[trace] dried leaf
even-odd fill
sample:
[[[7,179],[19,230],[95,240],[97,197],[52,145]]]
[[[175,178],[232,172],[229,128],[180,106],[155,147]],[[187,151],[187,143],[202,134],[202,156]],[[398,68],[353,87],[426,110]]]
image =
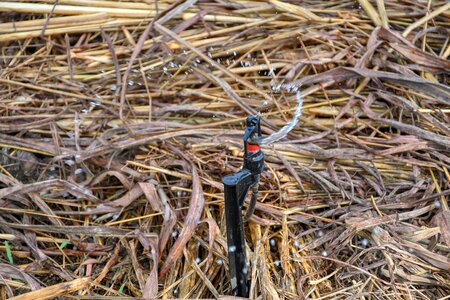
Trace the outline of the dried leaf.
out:
[[[78,278],[69,282],[65,282],[46,287],[41,289],[23,294],[15,297],[10,298],[8,299],[15,300],[38,299],[50,299],[64,295],[67,295],[74,292],[82,289],[87,288],[91,280],[90,278]]]
[[[202,188],[201,183],[199,179],[197,171],[194,165],[192,167],[192,191],[191,200],[188,212],[185,219],[182,230],[178,238],[175,243],[172,247],[163,266],[160,271],[160,276],[164,276],[168,271],[174,263],[181,255],[187,243],[190,239],[194,233],[195,229],[198,225],[198,221],[200,220],[205,202]]]
[[[425,66],[442,70],[446,71],[450,70],[450,61],[442,59],[438,57],[425,53],[421,50],[417,48],[399,44],[391,43],[389,45],[394,49],[406,57],[413,62]]]
[[[445,243],[450,247],[450,211],[443,211],[445,210],[441,211],[434,217],[434,221],[436,225],[440,228],[440,232]]]
[[[151,242],[151,246],[152,248],[151,252],[153,264],[153,266],[147,278],[142,296],[143,296],[144,299],[153,299],[157,298],[158,290],[158,270],[157,272],[158,266],[158,245],[153,242]]]
[[[442,84],[430,81],[418,76],[414,77],[405,75],[381,71],[343,67],[340,67],[315,75],[306,76],[300,79],[285,85],[286,88],[291,88],[294,86],[300,87],[306,84],[311,84],[332,81],[336,83],[352,78],[359,77],[377,78],[398,84],[426,94],[435,98],[444,104],[450,105],[450,87],[446,86]]]

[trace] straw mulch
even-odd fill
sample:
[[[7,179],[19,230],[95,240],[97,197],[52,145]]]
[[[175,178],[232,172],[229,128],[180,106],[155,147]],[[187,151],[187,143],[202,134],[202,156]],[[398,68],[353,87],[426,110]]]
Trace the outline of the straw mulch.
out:
[[[35,299],[63,296],[87,299],[150,298],[215,298],[230,295],[221,176],[237,171],[242,163],[242,135],[245,116],[262,112],[264,136],[276,131],[290,120],[296,108],[295,91],[301,90],[305,101],[299,124],[286,138],[264,148],[267,166],[261,177],[260,196],[254,215],[246,227],[252,299],[446,299],[450,293],[450,215],[448,204],[450,189],[450,151],[449,106],[450,4],[446,1],[403,0],[315,1],[174,1],[38,0],[34,1],[1,1],[0,48],[0,112],[0,298]]]

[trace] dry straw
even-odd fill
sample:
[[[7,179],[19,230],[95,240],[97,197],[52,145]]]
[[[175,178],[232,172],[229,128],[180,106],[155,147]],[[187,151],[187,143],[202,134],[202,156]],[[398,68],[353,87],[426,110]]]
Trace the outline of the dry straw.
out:
[[[448,1],[318,1],[186,1],[38,0],[34,1],[0,1],[0,147],[0,298],[37,299],[60,297],[88,299],[163,298],[225,298],[230,292],[221,177],[237,170],[242,164],[242,136],[246,115],[261,113],[264,137],[282,130],[282,134],[263,146],[267,164],[260,183],[260,198],[246,230],[251,279],[250,299],[446,299],[450,293],[450,215],[448,207],[450,174],[449,77],[450,34],[449,5]]]

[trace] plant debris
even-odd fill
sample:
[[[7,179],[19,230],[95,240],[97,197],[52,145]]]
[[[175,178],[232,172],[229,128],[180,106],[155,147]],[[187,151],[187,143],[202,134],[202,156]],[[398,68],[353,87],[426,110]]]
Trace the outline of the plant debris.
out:
[[[230,298],[222,177],[238,170],[242,163],[244,118],[260,113],[264,137],[286,126],[297,111],[303,114],[288,135],[272,144],[263,146],[267,169],[261,174],[258,203],[246,227],[251,299],[389,299],[394,298],[443,299],[450,294],[450,219],[448,202],[450,193],[450,61],[450,4],[446,1],[316,1],[209,1],[13,0],[0,2],[0,147],[0,299],[74,297],[82,299],[173,298]],[[296,108],[300,94],[303,101],[301,111]]]

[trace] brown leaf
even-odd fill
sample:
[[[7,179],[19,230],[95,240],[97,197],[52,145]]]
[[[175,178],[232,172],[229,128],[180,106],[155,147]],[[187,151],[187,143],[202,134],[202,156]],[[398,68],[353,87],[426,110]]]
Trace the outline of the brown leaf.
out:
[[[450,69],[450,61],[429,54],[416,47],[410,42],[405,38],[390,30],[385,28],[380,28],[378,31],[378,36],[383,39],[389,42],[389,45],[395,50],[413,62],[421,65],[433,68],[444,70]]]
[[[160,234],[159,253],[161,254],[164,250],[170,237],[172,234],[174,226],[176,225],[177,219],[175,212],[171,206],[168,198],[166,194],[162,188],[158,188],[159,199],[162,206],[163,214],[164,219],[162,228]]]
[[[86,188],[74,183],[63,180],[57,179],[51,179],[53,180],[42,181],[34,183],[26,184],[17,184],[11,187],[0,189],[0,199],[9,196],[7,195],[21,194],[41,191],[45,189],[56,188],[56,187],[63,188],[68,192],[78,197],[87,199],[95,202],[98,201],[97,197],[91,194],[91,191]]]
[[[413,62],[422,65],[433,68],[441,69],[442,70],[446,70],[450,69],[450,61],[439,58],[426,53],[419,49],[399,44],[391,43],[389,45],[398,52]]]
[[[42,288],[41,284],[32,277],[14,266],[4,263],[0,263],[0,276],[8,278],[8,277],[14,279],[18,279],[26,281],[31,289],[32,290],[37,290],[41,288]]]
[[[208,218],[201,221],[209,224],[209,234],[208,238],[209,242],[209,249],[207,259],[207,263],[205,269],[205,270],[209,269],[210,264],[211,264],[213,252],[213,246],[216,238],[217,232],[220,232],[219,226],[217,224],[215,220],[211,218]]]
[[[116,171],[107,171],[95,176],[93,176],[90,180],[90,182],[85,185],[93,186],[104,180],[107,176],[113,176],[117,178],[127,189],[131,189],[132,185],[125,175],[120,172]]]
[[[158,292],[158,274],[157,270],[158,266],[158,245],[153,242],[150,242],[152,248],[151,253],[152,254],[153,266],[151,271],[147,278],[143,292],[143,295],[142,295],[144,299],[156,299]]]
[[[171,249],[163,266],[160,272],[160,276],[164,276],[174,263],[180,256],[185,246],[192,236],[197,226],[197,224],[201,217],[205,201],[201,184],[195,166],[192,166],[192,179],[193,183],[192,188],[191,202],[190,203],[188,212],[185,219],[184,226],[181,232],[179,237]]]
[[[139,185],[140,184],[135,184],[132,189],[128,191],[125,195],[118,199],[111,202],[107,203],[108,206],[119,207],[125,207],[129,206],[129,205],[143,194],[143,192]]]
[[[440,229],[442,237],[445,243],[450,247],[450,211],[441,211],[434,217],[434,221],[435,223]]]
[[[419,76],[412,76],[388,72],[371,70],[367,69],[359,68],[339,67],[319,74],[306,76],[300,79],[285,85],[286,88],[291,88],[294,86],[300,87],[306,84],[310,84],[326,82],[340,82],[351,78],[360,77],[376,78],[404,86],[426,94],[433,97],[441,103],[449,105],[450,103],[450,87],[442,84],[430,81]]]
[[[413,125],[406,124],[393,120],[383,118],[377,119],[387,124],[409,134],[414,135],[420,138],[434,142],[439,145],[445,146],[448,149],[450,149],[450,138],[442,135],[438,134],[425,130]]]

